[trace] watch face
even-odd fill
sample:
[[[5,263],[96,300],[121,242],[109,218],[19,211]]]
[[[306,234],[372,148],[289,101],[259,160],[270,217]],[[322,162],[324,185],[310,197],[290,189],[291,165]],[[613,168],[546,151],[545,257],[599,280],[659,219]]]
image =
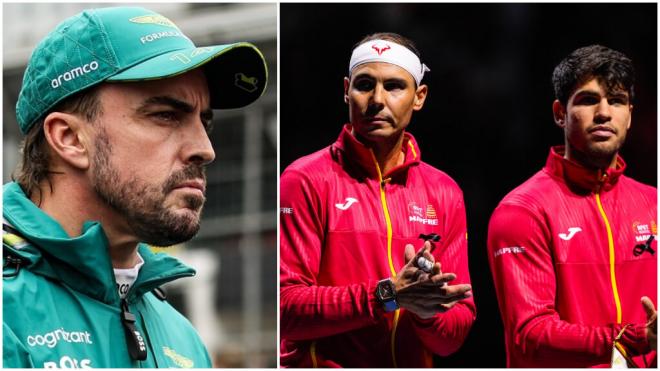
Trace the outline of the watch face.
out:
[[[378,286],[378,293],[382,301],[383,300],[388,300],[393,298],[394,294],[391,282],[389,281],[383,281],[385,282],[380,282]]]

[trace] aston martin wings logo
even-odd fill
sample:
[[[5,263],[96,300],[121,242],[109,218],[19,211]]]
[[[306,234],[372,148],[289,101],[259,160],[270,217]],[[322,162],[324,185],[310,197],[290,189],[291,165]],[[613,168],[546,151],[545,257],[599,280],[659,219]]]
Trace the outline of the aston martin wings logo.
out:
[[[165,17],[160,15],[155,14],[153,15],[148,15],[140,16],[129,19],[130,22],[142,24],[157,24],[163,26],[170,27],[178,29],[178,28],[172,21]]]
[[[170,358],[176,365],[182,368],[194,368],[194,361],[177,353],[177,352],[166,346],[162,346],[163,354]]]

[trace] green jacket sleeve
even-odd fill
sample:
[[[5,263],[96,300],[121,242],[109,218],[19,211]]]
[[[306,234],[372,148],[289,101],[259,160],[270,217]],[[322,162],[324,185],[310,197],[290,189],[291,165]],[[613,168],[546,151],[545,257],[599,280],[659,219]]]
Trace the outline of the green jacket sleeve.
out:
[[[23,345],[15,334],[3,320],[3,357],[2,368],[33,368],[35,367],[24,344]]]

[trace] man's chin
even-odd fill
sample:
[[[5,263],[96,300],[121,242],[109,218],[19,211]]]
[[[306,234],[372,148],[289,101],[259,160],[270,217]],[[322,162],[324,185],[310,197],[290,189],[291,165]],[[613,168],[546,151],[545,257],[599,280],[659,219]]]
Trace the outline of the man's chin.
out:
[[[589,151],[591,155],[596,156],[602,158],[610,158],[616,155],[620,148],[620,144],[609,141],[603,141],[601,142],[593,142],[589,147]]]
[[[188,210],[197,212],[198,215],[205,203],[206,199],[203,193],[195,191],[195,192],[182,191],[177,189],[169,193],[164,201],[164,207],[172,211],[183,210]]]
[[[380,128],[376,129],[362,132],[356,132],[358,139],[364,142],[369,143],[377,143],[386,142],[395,135],[394,131],[390,128]]]
[[[199,219],[195,219],[194,221],[183,219],[175,220],[170,220],[174,222],[172,225],[165,226],[159,231],[152,231],[156,233],[150,233],[147,235],[143,236],[142,241],[154,246],[165,247],[174,245],[188,241],[194,237],[198,232],[200,228]]]
[[[200,228],[201,212],[201,207],[194,209],[183,207],[169,207],[161,211],[159,218],[150,220],[148,223],[138,223],[135,230],[136,234],[140,240],[151,245],[163,247],[175,245],[192,239],[198,232]]]

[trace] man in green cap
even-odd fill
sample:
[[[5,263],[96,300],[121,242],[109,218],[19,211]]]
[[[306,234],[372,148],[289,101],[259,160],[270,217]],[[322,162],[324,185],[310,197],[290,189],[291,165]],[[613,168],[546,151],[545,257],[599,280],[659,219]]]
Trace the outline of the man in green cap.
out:
[[[205,194],[205,166],[216,157],[208,136],[213,109],[235,108],[247,105],[263,95],[267,79],[266,63],[259,50],[248,42],[197,48],[171,20],[144,8],[116,7],[87,10],[66,20],[37,45],[28,63],[16,109],[18,122],[25,139],[22,146],[23,160],[15,174],[15,181],[3,186],[3,367],[75,368],[184,367],[211,367],[206,348],[189,322],[166,302],[158,286],[178,278],[193,276],[195,271],[168,255],[152,253],[146,244],[168,246],[189,240],[197,233]]]

